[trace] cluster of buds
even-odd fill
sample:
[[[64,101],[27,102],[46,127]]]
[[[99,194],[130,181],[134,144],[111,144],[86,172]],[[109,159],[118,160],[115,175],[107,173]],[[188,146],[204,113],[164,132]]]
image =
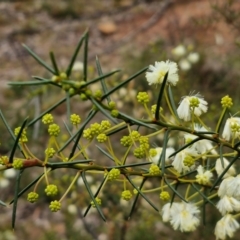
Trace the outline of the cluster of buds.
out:
[[[21,143],[25,143],[28,142],[27,134],[26,129],[23,129],[23,130],[19,139],[20,144]],[[14,133],[16,137],[19,133],[21,128],[22,127],[16,127],[18,128],[15,128]]]
[[[95,123],[91,124],[89,128],[85,129],[83,133],[83,137],[89,140],[89,141],[93,140],[94,137],[96,137],[97,141],[102,143],[103,142],[107,141],[107,135],[104,133],[111,127],[111,123],[107,120],[103,120],[99,125],[99,123]]]

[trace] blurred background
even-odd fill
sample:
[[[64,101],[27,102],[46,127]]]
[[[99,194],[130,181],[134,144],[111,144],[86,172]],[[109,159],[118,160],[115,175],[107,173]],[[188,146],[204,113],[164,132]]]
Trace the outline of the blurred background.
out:
[[[122,70],[120,77],[112,78],[109,84],[113,85],[156,61],[164,61],[168,59],[178,62],[180,75],[176,103],[180,101],[181,96],[187,95],[193,91],[201,93],[210,104],[210,112],[204,119],[214,124],[221,110],[220,99],[228,93],[233,99],[235,108],[232,113],[239,111],[239,107],[240,51],[240,2],[232,0],[104,0],[61,0],[55,1],[41,0],[9,1],[0,1],[0,108],[12,128],[17,127],[26,116],[34,117],[60,99],[56,90],[43,87],[8,87],[8,81],[23,81],[32,80],[31,75],[52,78],[27,52],[21,45],[24,43],[46,61],[50,63],[49,52],[53,51],[61,70],[65,70],[77,44],[85,30],[89,28],[89,62],[88,69],[89,79],[97,75],[94,58],[98,55],[104,74],[117,68]],[[111,184],[105,193],[107,199],[103,210],[108,219],[107,223],[102,221],[96,211],[92,210],[87,217],[83,218],[82,211],[87,206],[89,199],[80,179],[66,201],[61,212],[51,214],[48,208],[49,199],[41,195],[39,203],[33,204],[28,203],[25,196],[19,199],[17,215],[17,225],[14,233],[11,229],[11,208],[0,207],[0,240],[31,239],[49,240],[56,239],[62,240],[69,239],[127,240],[148,239],[214,239],[214,226],[220,215],[216,210],[208,209],[209,214],[206,220],[206,226],[201,226],[193,233],[174,232],[169,226],[162,223],[160,215],[142,200],[132,218],[127,222],[126,217],[129,211],[129,206],[112,193],[118,191],[118,185]],[[137,91],[148,91],[152,98],[156,97],[147,83],[143,75],[120,91],[116,97],[119,109],[136,114],[142,113],[133,109]],[[43,144],[46,140],[46,131],[37,124],[31,131],[30,149],[40,158],[45,154]],[[12,200],[15,174],[0,173],[0,199],[4,201]],[[0,155],[8,154],[13,142],[2,122],[0,122]],[[55,184],[67,185],[71,175],[68,171],[55,176],[53,180]],[[81,51],[74,66],[74,77],[81,79],[83,57]],[[86,103],[79,105],[80,100],[72,105],[75,112],[83,116],[91,106]],[[33,177],[37,177],[41,170],[30,169],[22,181],[22,186],[26,185]],[[66,118],[66,107],[62,104],[54,112],[59,122]],[[93,188],[98,186],[97,180],[89,178]],[[158,194],[152,198],[158,201]],[[44,192],[44,185],[40,191]],[[239,239],[239,235],[234,238]]]

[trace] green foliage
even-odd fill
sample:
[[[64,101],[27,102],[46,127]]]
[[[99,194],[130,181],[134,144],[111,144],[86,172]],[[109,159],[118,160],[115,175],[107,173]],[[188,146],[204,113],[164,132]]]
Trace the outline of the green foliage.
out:
[[[158,62],[143,69],[113,86],[107,82],[120,72],[116,70],[103,74],[99,59],[95,59],[99,77],[90,79],[88,73],[88,32],[86,31],[81,38],[65,70],[60,73],[57,60],[51,51],[50,56],[52,67],[48,64],[29,48],[24,46],[36,61],[50,73],[52,77],[46,78],[34,76],[35,81],[17,82],[10,83],[13,87],[20,86],[39,86],[54,87],[57,93],[64,92],[65,97],[54,103],[33,119],[23,121],[22,125],[13,132],[7,121],[1,112],[1,117],[14,142],[11,152],[9,157],[4,155],[0,157],[1,163],[0,170],[4,171],[13,168],[19,170],[15,185],[14,197],[9,204],[13,204],[12,225],[14,229],[19,198],[28,193],[27,198],[29,202],[34,203],[43,198],[43,191],[50,199],[49,208],[53,213],[64,209],[65,202],[77,193],[77,186],[81,184],[81,190],[84,197],[78,204],[86,208],[83,216],[87,216],[92,208],[96,209],[102,220],[107,221],[106,209],[110,209],[110,205],[121,204],[121,200],[125,200],[127,212],[125,215],[128,220],[136,211],[140,201],[144,202],[150,211],[161,212],[162,220],[171,224],[174,229],[184,232],[194,231],[200,224],[200,208],[203,213],[203,221],[205,221],[205,207],[210,204],[216,207],[223,216],[216,226],[215,234],[219,238],[220,224],[231,225],[226,230],[225,235],[231,236],[239,226],[236,220],[239,216],[240,203],[239,182],[235,164],[240,156],[240,118],[233,116],[228,118],[233,102],[230,96],[223,97],[221,101],[222,107],[217,123],[206,123],[202,117],[208,110],[208,102],[199,94],[192,93],[182,98],[178,107],[176,107],[176,89],[180,83],[177,64],[169,60]],[[118,108],[119,101],[115,100],[118,92],[130,82],[139,78],[144,72],[148,83],[153,86],[156,98],[146,92],[139,92],[133,101],[136,106],[131,115]],[[28,146],[28,130],[41,120],[48,134],[48,140],[44,142],[44,152],[36,156]],[[72,75],[73,66],[79,52],[83,47],[83,74],[82,79],[75,79]],[[42,173],[22,187],[21,183],[24,179],[26,168],[42,168]],[[67,121],[59,125],[51,112],[65,103]],[[87,115],[81,116],[72,112],[72,102],[82,107],[82,100],[87,101],[91,106]],[[233,197],[237,202],[230,209],[223,199]],[[161,135],[161,147],[151,148]],[[209,126],[216,125],[213,131]],[[1,200],[1,205],[6,206],[5,202]],[[97,90],[91,90],[97,84]],[[17,155],[22,154],[22,159]]]

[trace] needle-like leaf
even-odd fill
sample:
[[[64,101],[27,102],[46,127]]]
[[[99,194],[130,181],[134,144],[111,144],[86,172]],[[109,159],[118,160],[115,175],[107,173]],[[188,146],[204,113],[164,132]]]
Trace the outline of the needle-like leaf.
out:
[[[23,46],[36,61],[50,72],[54,75],[58,75],[57,74],[54,70],[55,69],[53,69],[43,60],[28,47],[24,44],[23,45]]]

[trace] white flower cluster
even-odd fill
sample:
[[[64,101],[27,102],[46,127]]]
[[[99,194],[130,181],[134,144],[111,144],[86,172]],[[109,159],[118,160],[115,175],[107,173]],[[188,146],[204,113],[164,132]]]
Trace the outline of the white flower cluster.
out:
[[[197,156],[198,155],[196,151],[192,148],[187,148],[178,153],[176,155],[173,162],[172,163],[173,167],[177,170],[177,172],[181,173],[185,173],[189,171],[194,169],[195,167],[195,165],[193,164],[190,166],[185,164],[184,162],[187,158],[190,159],[191,159]]]
[[[6,188],[10,185],[11,182],[10,179],[15,178],[16,174],[17,174],[16,171],[17,170],[11,169],[7,169],[9,170],[5,170],[2,176],[0,176],[0,187],[1,189]]]
[[[162,149],[161,147],[158,147],[154,149],[158,152],[157,153],[154,157],[150,157],[150,159],[154,164],[158,164],[158,162],[160,158],[162,153]],[[175,152],[174,148],[169,147],[169,148],[166,149],[165,156],[165,163],[168,164],[169,164],[171,159],[169,158],[171,154],[173,154]]]
[[[200,184],[206,185],[206,184],[210,183],[211,178],[213,177],[213,173],[208,170],[204,171],[204,169],[202,165],[201,165],[199,166],[198,166],[197,170],[198,174],[196,176],[196,182]]]
[[[185,46],[181,44],[174,48],[172,51],[173,56],[178,59],[178,63],[181,70],[186,71],[190,70],[193,64],[197,63],[199,61],[200,57],[198,53],[196,52],[189,51]]]
[[[234,233],[240,226],[239,224],[234,217],[233,213],[239,213],[240,211],[240,175],[235,176],[237,177],[233,177],[231,176],[229,177],[224,179],[221,183],[218,191],[218,195],[220,198],[219,202],[217,203],[217,207],[223,216],[218,222],[215,229],[215,234],[218,240],[219,239],[224,239],[228,236],[232,238]]]
[[[167,81],[168,83],[173,85],[174,86],[176,85],[179,79],[177,72],[178,72],[178,68],[176,63],[168,60],[165,62],[163,61],[159,62],[155,62],[155,66],[151,65],[149,66],[149,70],[150,71],[146,72],[146,78],[149,84],[149,85],[156,84],[161,84],[163,81],[166,74],[168,73],[168,77]]]
[[[219,158],[216,160],[215,169],[217,173],[219,177],[228,166],[230,164],[228,160],[225,158]],[[235,167],[232,165],[227,171],[224,175],[223,178],[228,178],[226,177],[234,176],[236,173]]]
[[[203,98],[200,94],[198,94],[191,96],[187,96],[183,97],[177,110],[177,111],[179,118],[184,120],[185,121],[190,121],[193,114],[199,117],[202,113],[206,113],[208,109],[208,104]],[[192,104],[194,102],[198,102],[197,106],[193,107]]]
[[[174,229],[175,230],[179,230],[183,232],[188,232],[193,231],[197,228],[200,223],[200,216],[199,218],[200,211],[194,204],[190,203],[182,202],[178,203],[173,201],[172,205],[169,203],[165,204],[162,209],[162,218],[164,222],[170,222],[170,223]]]
[[[218,210],[224,215],[227,213],[238,212],[240,211],[240,189],[238,189],[240,186],[240,177],[239,175],[236,177],[229,177],[223,180],[221,184],[220,185],[218,192],[218,197],[219,195],[220,199],[217,205]]]
[[[226,215],[218,221],[216,225],[215,230],[216,239],[225,239],[228,237],[226,236],[232,237],[237,229],[239,228],[239,224],[234,218],[231,214],[228,214]]]
[[[192,148],[194,148],[198,153],[202,155],[207,152],[209,152],[213,154],[217,154],[215,149],[213,147],[211,141],[203,139],[203,140],[198,141],[194,143],[193,142]],[[197,137],[196,135],[190,134],[185,134],[184,137],[186,143],[190,142],[196,139]],[[207,132],[207,129],[206,129],[202,126],[195,124],[194,126],[194,130],[198,132]],[[207,134],[206,136],[208,136]]]
[[[195,162],[194,158],[198,158],[200,155],[202,159],[206,159],[205,158],[206,153],[217,154],[212,144],[209,140],[199,140],[191,145],[180,152],[176,154],[176,155],[172,164],[176,171],[180,173],[185,173],[196,168]],[[204,171],[200,164],[197,170],[198,172],[198,181],[203,178],[207,177],[206,182],[210,182],[211,176],[212,178],[212,173],[208,171],[204,172]],[[185,134],[184,136],[185,142],[186,144],[191,142],[198,137],[194,136],[196,135],[189,134]],[[194,125],[194,130],[200,132],[205,132],[206,130],[205,128],[198,125]],[[191,162],[192,159],[193,163],[191,164],[186,164],[186,161]],[[218,171],[221,172],[221,170]]]
[[[238,138],[240,137],[240,118],[238,117],[230,117],[232,118],[228,118],[225,125],[222,136],[228,141],[233,138],[233,139]]]
[[[189,182],[211,187],[214,176],[222,177],[222,181],[218,190],[218,194],[219,200],[216,207],[223,216],[217,223],[215,229],[215,234],[217,239],[225,239],[228,237],[232,237],[235,232],[240,226],[236,219],[240,214],[240,175],[236,175],[236,171],[235,166],[231,164],[225,156],[236,156],[236,151],[220,157],[216,149],[220,149],[218,144],[213,145],[215,134],[210,134],[208,129],[199,125],[205,125],[199,117],[208,110],[208,103],[199,93],[191,94],[182,98],[176,111],[178,116],[173,121],[168,123],[176,122],[181,128],[181,125],[186,126],[189,121],[193,134],[188,133],[183,135],[184,144],[190,144],[186,148],[174,154],[175,150],[171,148],[166,149],[164,162],[167,164],[171,164],[174,169],[167,169],[168,173],[172,173],[175,178],[192,171],[189,176],[191,176]],[[194,231],[200,223],[199,216],[200,210],[192,203],[183,202],[166,203],[162,209],[162,217],[164,222],[169,222],[175,230],[179,230],[183,232]],[[177,64],[168,60],[167,61],[155,62],[155,65],[150,65],[149,70],[146,75],[149,85],[156,84],[162,84],[165,76],[168,72],[167,84],[175,86],[179,81]],[[240,117],[229,117],[226,121],[220,140],[224,143],[230,140],[233,148],[235,139],[240,139]],[[158,165],[163,149],[159,147],[155,149],[157,153],[155,156],[151,156],[149,160]],[[173,50],[173,54],[180,58],[186,55],[186,49],[181,45]],[[221,103],[225,109],[232,105],[231,99],[224,98]],[[187,62],[198,61],[198,57],[194,52],[188,55]],[[204,136],[208,139],[202,139],[194,142],[199,136]],[[183,178],[182,181],[187,182],[187,178]],[[183,59],[180,68],[183,68]],[[222,121],[220,117],[219,125]],[[199,134],[194,135],[195,131]],[[208,140],[210,137],[213,141]]]
[[[168,59],[165,63],[164,61],[159,62],[155,62],[155,65],[150,65],[148,70],[150,70],[146,72],[146,78],[149,84],[149,85],[156,84],[160,84],[163,82],[164,78],[168,72],[168,74],[167,83],[171,85],[175,86],[179,80],[178,72],[178,68],[176,63],[169,60]],[[183,97],[177,110],[178,115],[180,119],[182,119],[185,121],[190,121],[191,119],[192,114],[199,117],[202,113],[206,113],[208,109],[208,104],[200,94],[194,94],[196,95],[192,95]]]

